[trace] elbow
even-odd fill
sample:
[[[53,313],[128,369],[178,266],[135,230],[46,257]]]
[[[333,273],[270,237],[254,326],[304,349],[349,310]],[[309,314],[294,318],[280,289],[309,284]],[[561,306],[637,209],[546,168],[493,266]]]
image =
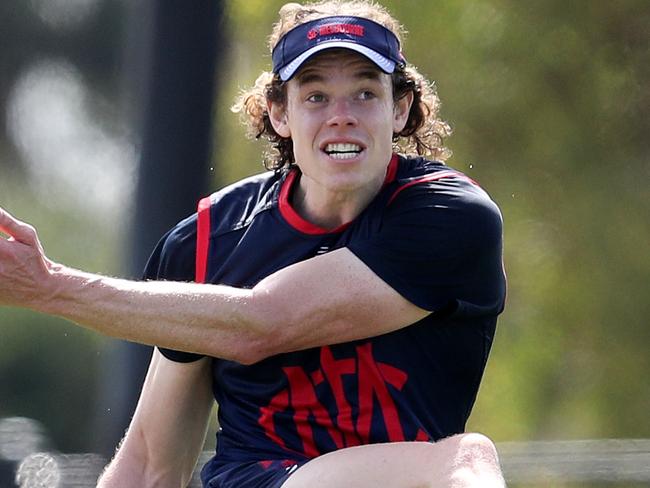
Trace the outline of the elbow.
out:
[[[291,314],[290,308],[283,305],[282,301],[276,300],[268,290],[254,288],[249,296],[245,309],[246,317],[240,329],[245,330],[244,337],[235,348],[233,359],[243,365],[252,365],[272,356],[291,350],[292,340],[290,336],[291,324],[295,319]]]
[[[248,366],[255,364],[275,355],[285,351],[277,345],[279,341],[271,334],[261,332],[253,335],[240,346],[236,348],[231,359],[243,365]]]
[[[246,351],[238,355],[234,360],[238,363],[245,366],[250,366],[255,364],[269,357],[273,354],[269,354],[257,353],[251,350],[250,352]]]
[[[206,356],[217,358],[237,363],[248,366],[256,363],[272,355],[268,347],[258,334],[253,334],[247,331],[246,333],[238,333],[224,342],[224,337],[219,333],[215,333],[212,338],[206,340],[210,345],[201,349],[200,353]]]
[[[271,347],[261,339],[256,337],[255,339],[249,340],[244,344],[239,345],[226,359],[233,361],[246,366],[250,366],[276,354],[275,349]]]

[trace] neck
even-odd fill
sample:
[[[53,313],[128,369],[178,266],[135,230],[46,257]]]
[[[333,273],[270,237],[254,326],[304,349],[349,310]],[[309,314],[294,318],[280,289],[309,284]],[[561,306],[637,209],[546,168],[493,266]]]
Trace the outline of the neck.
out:
[[[333,229],[352,221],[364,210],[381,189],[384,181],[384,175],[366,186],[348,191],[331,191],[318,185],[301,173],[295,187],[291,201],[294,209],[302,218],[324,229]]]

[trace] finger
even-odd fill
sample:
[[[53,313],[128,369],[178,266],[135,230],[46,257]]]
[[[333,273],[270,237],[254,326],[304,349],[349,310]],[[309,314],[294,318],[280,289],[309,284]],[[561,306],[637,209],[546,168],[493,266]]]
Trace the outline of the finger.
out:
[[[17,241],[26,244],[33,245],[38,243],[35,231],[33,227],[15,218],[0,206],[0,231]]]
[[[4,208],[0,207],[0,231],[4,232],[5,234],[10,235],[10,228],[12,225],[12,223],[18,221],[8,212]]]
[[[7,211],[0,207],[0,234],[11,237],[10,225],[9,224],[13,218]]]

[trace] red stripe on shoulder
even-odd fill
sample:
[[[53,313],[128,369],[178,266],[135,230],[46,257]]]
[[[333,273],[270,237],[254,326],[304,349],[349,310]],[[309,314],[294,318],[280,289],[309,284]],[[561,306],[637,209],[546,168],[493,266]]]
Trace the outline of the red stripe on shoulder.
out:
[[[199,201],[197,212],[197,233],[196,256],[195,279],[196,283],[204,283],[206,278],[210,239],[211,219],[210,213],[211,201],[211,197],[205,197]]]
[[[388,204],[392,203],[393,200],[397,197],[399,193],[406,189],[410,187],[418,184],[423,183],[434,181],[446,178],[458,178],[463,179],[477,186],[479,185],[475,181],[463,174],[455,171],[445,170],[447,171],[442,171],[432,174],[424,176],[415,180],[413,180],[397,188],[393,193],[389,199]]]

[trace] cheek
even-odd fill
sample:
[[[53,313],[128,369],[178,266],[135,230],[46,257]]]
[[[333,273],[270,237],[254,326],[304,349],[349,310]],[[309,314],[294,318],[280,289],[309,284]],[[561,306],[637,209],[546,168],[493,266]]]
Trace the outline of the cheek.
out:
[[[391,140],[397,126],[398,112],[396,107],[391,100],[386,102],[382,109],[382,114],[383,126],[385,126],[386,131],[390,133]]]
[[[307,112],[293,112],[288,120],[288,125],[290,128],[291,136],[294,140],[294,145],[296,140],[302,145],[310,145],[321,127],[319,119]]]

